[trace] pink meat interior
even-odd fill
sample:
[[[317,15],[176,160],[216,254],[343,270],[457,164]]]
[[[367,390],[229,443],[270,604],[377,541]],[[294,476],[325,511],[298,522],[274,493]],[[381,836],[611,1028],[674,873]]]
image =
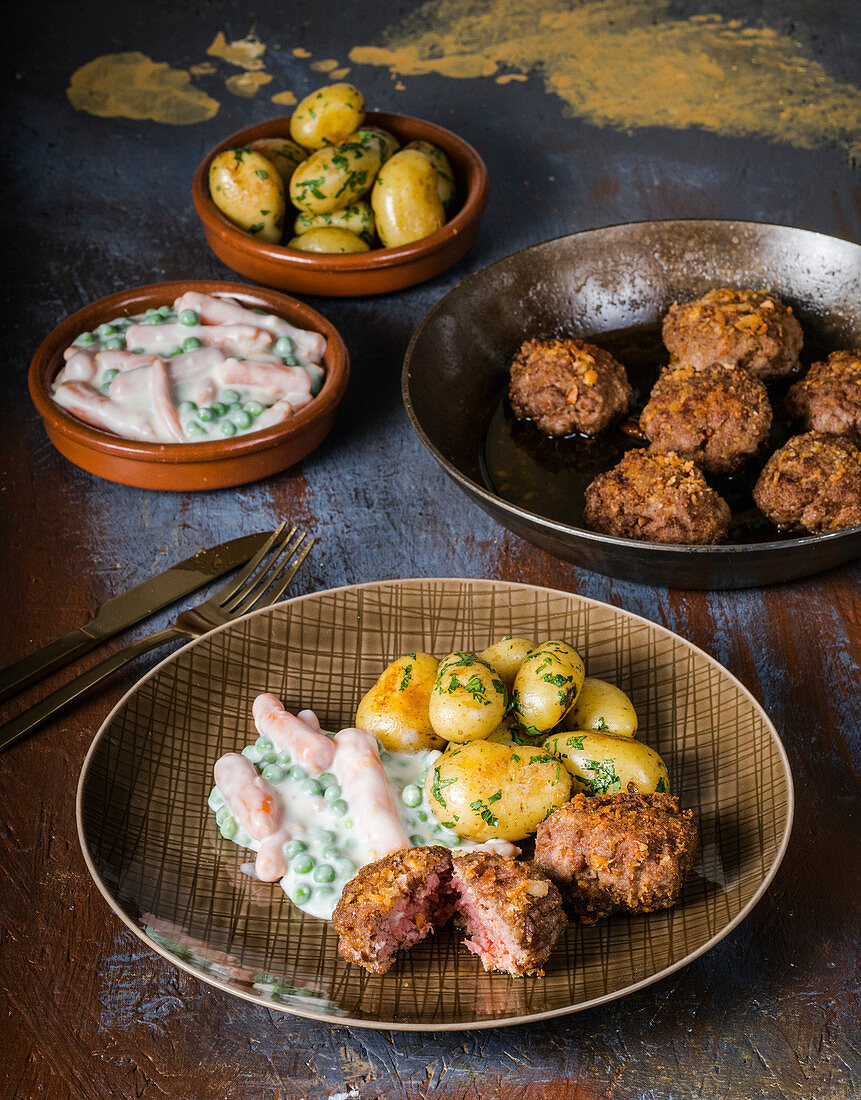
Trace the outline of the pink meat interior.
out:
[[[522,952],[513,941],[505,921],[501,916],[476,898],[472,889],[455,873],[453,884],[457,893],[457,911],[465,926],[467,937],[463,942],[467,949],[478,955],[486,969],[498,969],[512,974],[520,973],[523,962]]]
[[[403,897],[380,921],[375,932],[373,943],[374,954],[377,961],[384,962],[396,951],[410,948],[427,937],[434,929],[446,923],[454,913],[454,896],[451,891],[449,876],[432,872],[428,875],[426,883],[411,895]]]

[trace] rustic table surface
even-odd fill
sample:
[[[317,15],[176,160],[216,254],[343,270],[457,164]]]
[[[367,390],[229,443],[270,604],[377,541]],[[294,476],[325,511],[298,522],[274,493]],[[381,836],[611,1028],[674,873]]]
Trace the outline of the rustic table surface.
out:
[[[794,771],[798,804],[790,850],[769,892],[746,921],[705,956],[661,983],[597,1010],[510,1029],[427,1035],[328,1027],[242,1002],[193,979],[144,947],[110,911],[87,874],[76,839],[73,792],[86,748],[110,706],[156,658],[130,667],[94,697],[0,757],[0,1088],[3,1097],[370,1098],[752,1098],[822,1100],[861,1097],[857,975],[861,619],[858,563],[798,583],[740,592],[682,592],[621,582],[566,565],[507,533],[463,497],[413,435],[399,396],[399,369],[409,336],[427,310],[469,272],[534,241],[613,222],[670,217],[729,217],[791,224],[857,240],[861,231],[859,157],[858,8],[854,3],[635,1],[432,0],[426,5],[274,2],[60,4],[37,0],[20,8],[7,56],[6,198],[2,212],[7,249],[4,425],[0,440],[3,620],[0,664],[86,621],[100,602],[199,548],[290,517],[319,539],[294,592],[391,577],[447,575],[525,580],[608,601],[664,624],[716,656],[757,696],[781,733]],[[210,494],[159,494],[101,482],[62,460],[48,441],[26,393],[26,367],[40,340],[66,313],[123,287],[178,277],[235,278],[207,249],[190,201],[190,179],[200,156],[227,133],[289,109],[295,97],[348,72],[372,106],[427,117],[461,133],[487,160],[493,191],[476,247],[455,269],[413,290],[369,300],[312,300],[341,329],[352,355],[353,377],[334,434],[301,465],[263,483]],[[155,627],[152,620],[103,647],[108,652]]]

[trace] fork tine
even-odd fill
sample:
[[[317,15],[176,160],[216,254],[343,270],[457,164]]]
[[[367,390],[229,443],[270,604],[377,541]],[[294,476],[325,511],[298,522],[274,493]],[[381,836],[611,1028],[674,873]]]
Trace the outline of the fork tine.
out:
[[[268,559],[262,563],[255,573],[248,578],[245,583],[223,606],[223,611],[231,616],[241,613],[241,609],[250,601],[256,599],[258,594],[266,590],[281,570],[283,561],[291,557],[306,536],[306,532],[294,528],[290,539],[284,541]]]
[[[291,582],[313,546],[315,539],[310,538],[305,544],[301,552],[287,571],[275,589],[267,594],[267,605],[271,605],[277,601]]]
[[[232,616],[244,614],[266,597],[268,598],[268,590],[274,583],[278,583],[302,544],[309,537],[305,531],[300,531],[298,537],[279,553],[262,574],[254,579],[253,583],[246,585],[244,589],[231,603],[226,612]]]
[[[289,540],[298,529],[294,526],[283,541],[282,535],[287,525],[286,522],[282,522],[254,557],[236,574],[207,600],[207,604],[220,605],[233,596],[276,544]]]

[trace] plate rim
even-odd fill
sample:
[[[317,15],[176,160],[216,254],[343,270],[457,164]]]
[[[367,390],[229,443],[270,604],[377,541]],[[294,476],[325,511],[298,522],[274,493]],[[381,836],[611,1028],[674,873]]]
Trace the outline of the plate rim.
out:
[[[562,234],[526,245],[468,274],[429,309],[414,330],[404,353],[401,376],[401,397],[412,427],[423,445],[442,468],[469,497],[480,497],[486,506],[514,514],[520,519],[547,532],[568,539],[572,537],[622,550],[636,548],[652,554],[667,554],[688,558],[693,554],[704,557],[721,559],[748,553],[762,553],[774,557],[781,550],[806,548],[844,540],[848,536],[861,534],[861,524],[835,531],[774,541],[707,545],[670,544],[608,535],[546,517],[507,500],[465,474],[444,455],[430,439],[420,423],[410,395],[410,366],[415,346],[432,319],[441,312],[447,301],[467,285],[477,282],[489,272],[523,253],[563,241],[574,241],[589,234],[602,234],[638,226],[661,227],[684,225],[720,226],[731,232],[731,227],[780,230],[839,243],[861,255],[861,245],[844,238],[781,223],[735,219],[678,218],[674,219],[647,219],[609,224]]]
[[[617,605],[557,588],[514,581],[467,577],[416,576],[342,585],[294,596],[275,604],[252,611],[187,642],[166,656],[132,685],[109,711],[93,738],[81,766],[75,795],[75,818],[78,841],[88,872],[113,913],[149,948],[177,967],[209,986],[262,1007],[338,1027],[356,1027],[374,1030],[427,1032],[480,1030],[514,1026],[570,1015],[626,997],[662,980],[700,957],[729,935],[752,911],[762,898],[779,870],[788,848],[794,821],[795,799],[794,782],[788,755],[778,732],[765,710],[749,689],[728,669],[707,652],[663,625]],[[783,833],[776,854],[761,883],[743,908],[709,940],[674,963],[630,985],[584,1002],[521,1016],[458,1022],[404,1022],[342,1017],[271,1000],[245,992],[186,963],[160,945],[129,917],[103,880],[88,847],[83,820],[83,792],[93,758],[114,717],[136,691],[182,653],[243,621],[268,614],[287,605],[348,591],[409,585],[417,582],[471,584],[572,597],[594,607],[611,609],[683,643],[727,676],[753,705],[775,743],[787,786],[787,804]]]

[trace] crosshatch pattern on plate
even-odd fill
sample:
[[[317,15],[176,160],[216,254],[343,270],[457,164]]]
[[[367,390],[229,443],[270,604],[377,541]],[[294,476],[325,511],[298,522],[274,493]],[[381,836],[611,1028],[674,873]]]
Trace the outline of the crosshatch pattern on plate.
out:
[[[465,1026],[575,1010],[644,981],[700,950],[734,920],[766,879],[778,857],[789,815],[790,783],[774,732],[760,709],[718,665],[666,630],[623,611],[566,593],[501,582],[427,579],[358,586],[299,598],[232,624],[182,649],[136,688],[105,727],[81,783],[82,837],[113,907],[163,951],[208,981],[266,1004],[338,1022],[416,1027]],[[372,977],[340,960],[332,926],[294,909],[278,885],[261,884],[241,871],[250,854],[221,838],[206,804],[216,758],[255,739],[250,706],[259,692],[274,691],[293,711],[309,706],[332,731],[352,723],[357,703],[388,662],[417,648],[440,656],[453,649],[479,651],[504,634],[543,640],[562,637],[583,654],[588,673],[612,680],[631,695],[640,718],[640,737],[663,754],[682,806],[695,808],[700,824],[702,853],[675,909],[640,917],[618,916],[588,928],[572,922],[539,979],[488,975],[448,929],[403,956],[385,978]]]

